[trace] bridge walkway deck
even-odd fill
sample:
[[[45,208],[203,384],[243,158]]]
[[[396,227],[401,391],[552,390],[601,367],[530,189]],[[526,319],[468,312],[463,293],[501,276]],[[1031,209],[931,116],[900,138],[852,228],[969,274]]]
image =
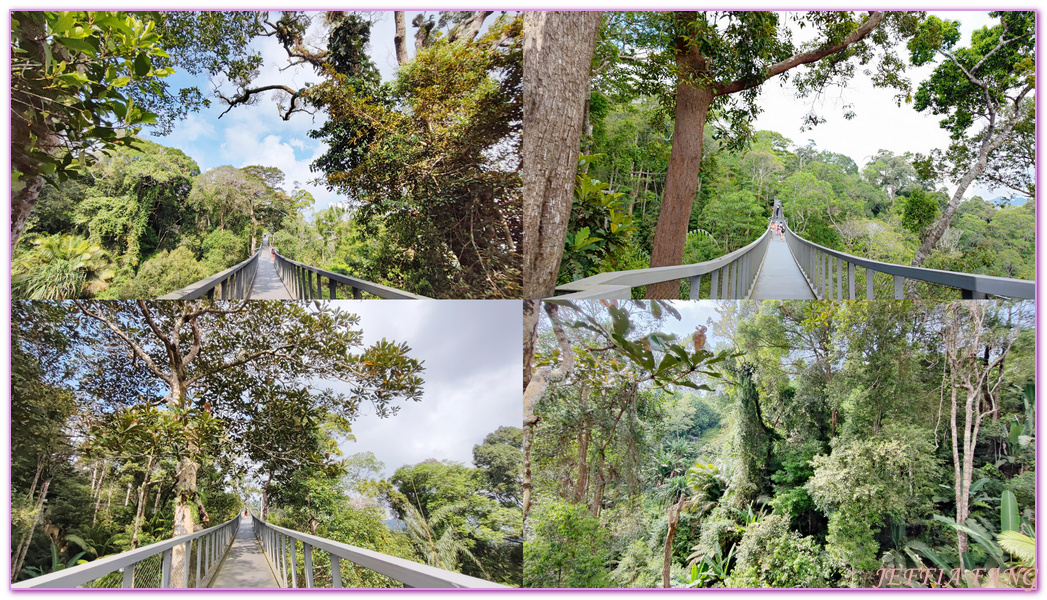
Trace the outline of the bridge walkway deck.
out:
[[[280,587],[262,551],[253,531],[251,518],[242,516],[238,531],[234,541],[209,587],[214,588],[276,588]]]
[[[763,266],[751,293],[750,299],[760,300],[769,299],[788,299],[811,300],[816,299],[808,283],[796,263],[787,243],[772,235]]]
[[[254,282],[249,299],[291,300],[293,298],[278,275],[275,265],[269,251],[263,248],[263,253],[258,259],[258,264]]]

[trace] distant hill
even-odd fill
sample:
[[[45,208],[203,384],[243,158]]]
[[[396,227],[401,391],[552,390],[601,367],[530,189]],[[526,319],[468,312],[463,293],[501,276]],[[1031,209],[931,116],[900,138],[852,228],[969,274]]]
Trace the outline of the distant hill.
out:
[[[1023,206],[1030,199],[1018,194],[1013,194],[1008,197],[1001,196],[991,199],[989,203],[1001,208],[1005,206]]]

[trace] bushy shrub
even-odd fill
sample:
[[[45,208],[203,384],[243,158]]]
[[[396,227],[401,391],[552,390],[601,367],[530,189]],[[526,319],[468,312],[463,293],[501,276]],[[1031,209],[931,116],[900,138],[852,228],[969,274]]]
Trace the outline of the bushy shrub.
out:
[[[608,553],[606,546],[606,533],[601,526],[599,520],[590,514],[585,505],[557,501],[545,505],[535,510],[531,518],[535,533],[525,544],[524,587],[571,588],[596,588],[609,586]]]
[[[803,587],[825,587],[828,574],[828,569],[822,557],[822,548],[812,537],[804,536],[789,530],[789,520],[785,517],[772,514],[748,526],[738,547],[737,562],[724,587],[769,587],[780,588]]]

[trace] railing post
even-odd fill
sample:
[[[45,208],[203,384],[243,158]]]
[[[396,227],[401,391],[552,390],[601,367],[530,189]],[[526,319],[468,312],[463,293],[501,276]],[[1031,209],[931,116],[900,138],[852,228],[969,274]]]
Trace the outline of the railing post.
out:
[[[874,298],[873,276],[874,272],[872,269],[867,267],[866,270],[866,284],[867,300],[873,300]]]
[[[362,293],[360,289],[355,287],[352,287],[352,293],[353,299],[357,299],[357,300],[362,298]]]
[[[836,295],[837,299],[843,299],[842,292],[842,281],[843,277],[842,272],[843,263],[842,259],[838,259],[834,258],[835,263],[837,267],[836,279],[837,285]]]
[[[900,275],[894,275],[894,299],[904,299],[904,292],[903,288],[904,282],[904,278]]]
[[[297,543],[295,539],[291,537],[290,542],[290,557],[291,587],[293,588],[297,588],[297,560],[296,551]]]
[[[199,588],[201,579],[201,558],[203,547],[203,543],[206,536],[197,539],[196,567],[196,578],[194,587]]]
[[[332,581],[332,588],[342,588],[342,584],[340,566],[340,558],[333,554],[330,554],[330,558]]]
[[[731,276],[730,274],[731,268],[730,270],[731,265],[730,264],[723,266],[723,290],[722,299],[734,299],[731,295],[730,288],[730,280]]]
[[[170,549],[164,551],[162,558],[161,569],[161,583],[160,588],[165,589],[170,588],[170,581],[172,557],[172,550]]]
[[[710,299],[718,299],[718,292],[719,274],[721,269],[718,269],[711,272],[711,280]]]
[[[287,587],[286,566],[287,561],[286,554],[286,547],[287,535],[280,534],[279,541],[280,539],[280,574],[284,589]]]
[[[189,578],[189,558],[192,546],[192,540],[189,540],[184,544],[185,548],[184,566],[183,571],[182,584],[181,588],[188,588]]]
[[[699,295],[702,276],[698,275],[690,278],[690,285],[689,300],[695,300],[699,299]]]
[[[329,279],[329,285],[330,299],[335,300],[337,297],[337,284],[334,279]]]
[[[304,567],[304,571],[306,588],[314,588],[314,580],[312,558],[312,546],[303,542]]]
[[[133,580],[134,582],[134,567],[139,563],[134,563],[123,568],[122,587],[125,588],[134,588]]]
[[[848,262],[847,266],[848,270],[848,299],[852,300],[856,300],[856,281],[855,264]]]

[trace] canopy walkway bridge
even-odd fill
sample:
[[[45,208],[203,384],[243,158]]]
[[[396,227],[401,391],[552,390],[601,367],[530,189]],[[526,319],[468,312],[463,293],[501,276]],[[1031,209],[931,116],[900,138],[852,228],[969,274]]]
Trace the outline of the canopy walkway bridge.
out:
[[[422,299],[426,297],[364,280],[324,270],[288,259],[277,252],[265,240],[254,254],[242,262],[219,273],[161,297],[162,300],[187,300],[203,298],[228,300],[239,299],[303,300],[322,299],[362,299],[365,293],[371,296],[388,299]]]
[[[367,570],[381,575],[386,587],[419,588],[504,588],[508,586],[272,525],[251,515],[236,517],[218,526],[153,544],[17,583],[12,585],[13,589],[84,588],[208,588],[240,589],[249,588],[343,588],[343,581],[352,580],[355,569]]]
[[[1035,298],[1035,281],[946,271],[888,263],[862,258],[827,248],[803,239],[790,229],[777,201],[770,224],[781,224],[782,234],[775,233],[771,228],[751,244],[714,260],[693,264],[601,273],[557,287],[558,297],[566,299],[630,299],[634,288],[679,279],[681,287],[680,295],[693,299],[765,299],[872,300],[878,297],[904,298],[907,279],[919,286],[959,290],[962,299],[1007,298]]]

